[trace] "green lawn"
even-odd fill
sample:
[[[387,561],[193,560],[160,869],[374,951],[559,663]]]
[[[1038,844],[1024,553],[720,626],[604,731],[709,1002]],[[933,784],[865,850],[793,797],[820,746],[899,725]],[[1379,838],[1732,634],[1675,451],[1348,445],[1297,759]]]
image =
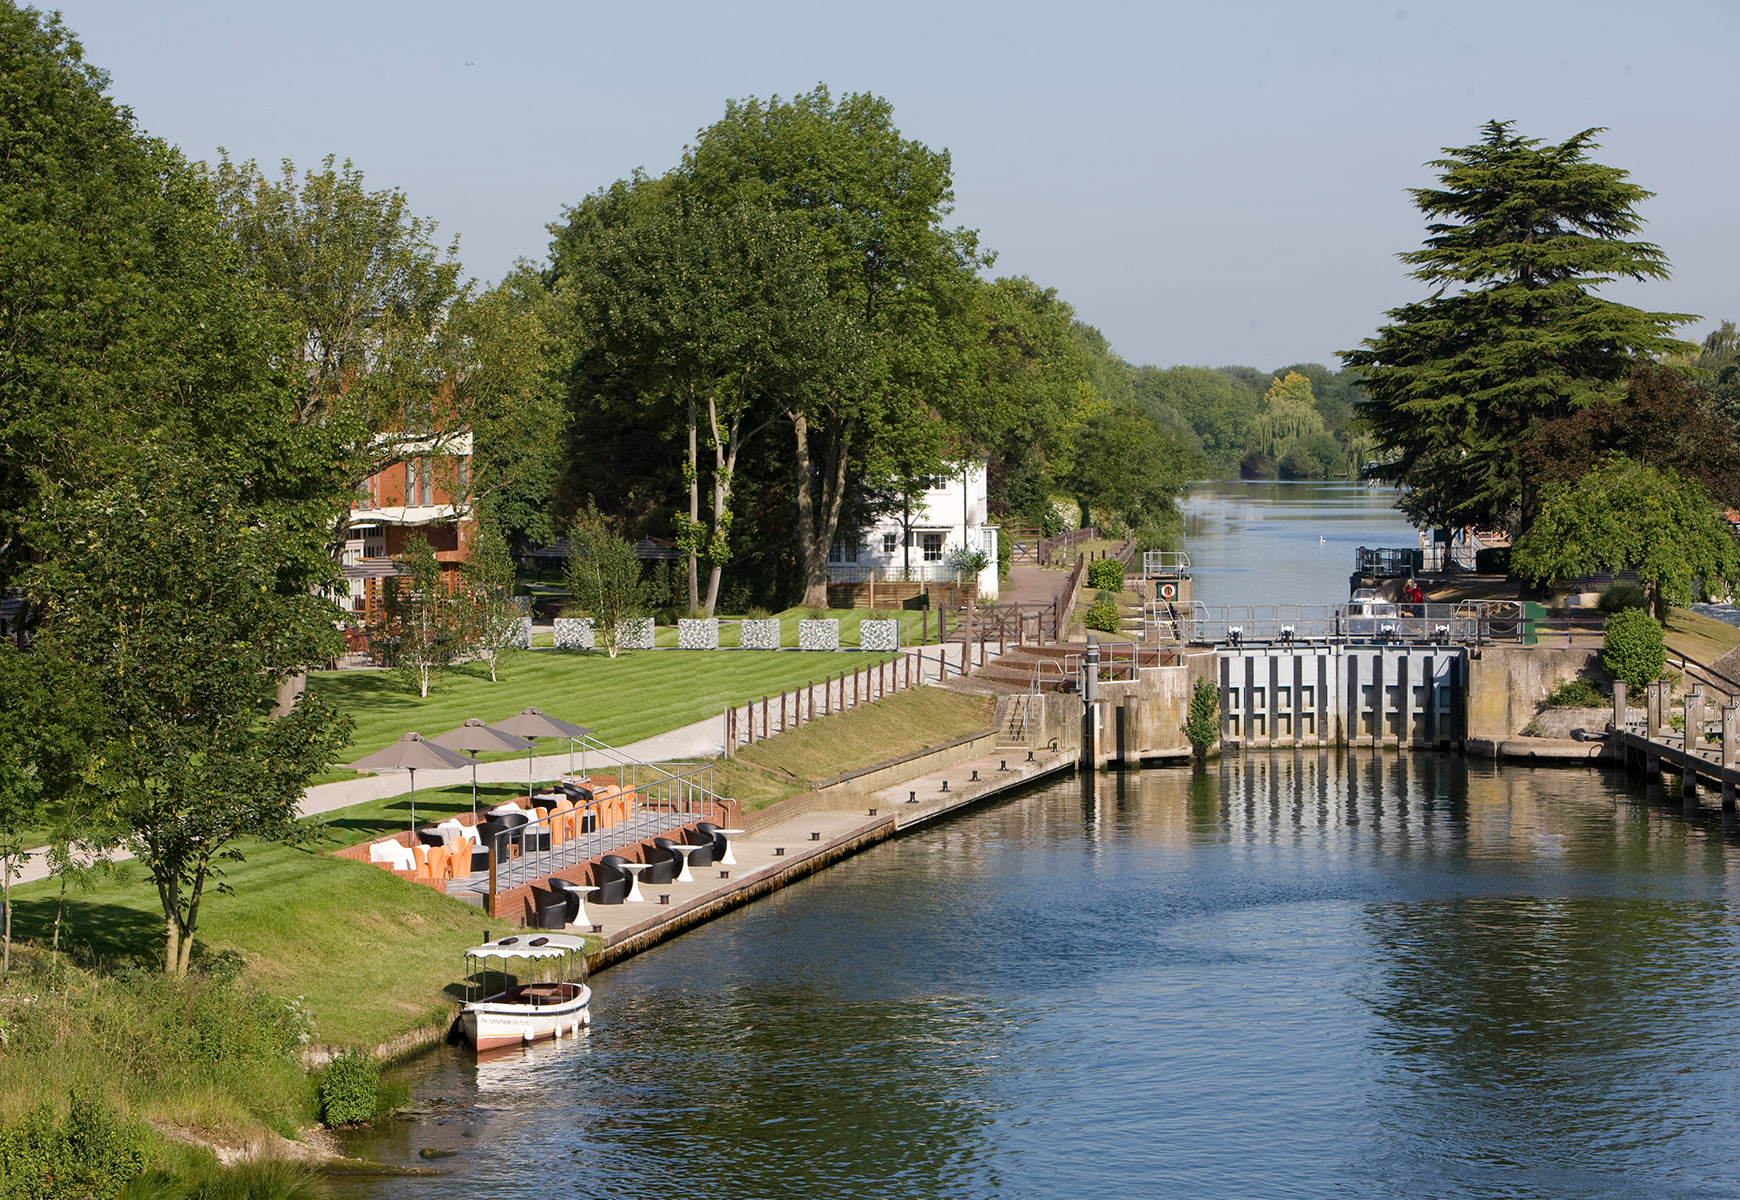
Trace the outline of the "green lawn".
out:
[[[273,995],[301,996],[314,1015],[316,1040],[359,1045],[373,1045],[414,1026],[443,1002],[443,992],[461,979],[463,948],[478,943],[491,922],[480,910],[372,865],[332,857],[329,851],[408,827],[409,800],[400,796],[346,808],[308,822],[315,834],[305,846],[244,843],[245,862],[226,864],[225,880],[235,891],[224,895],[207,886],[195,941],[199,955],[234,949],[246,959],[248,975]],[[104,959],[161,965],[163,920],[154,890],[137,864],[123,863],[119,875],[91,892],[69,894],[66,940]],[[45,881],[15,887],[15,936],[46,940],[54,914],[55,885]],[[418,820],[437,819],[471,809],[468,787],[418,790]],[[495,804],[521,790],[511,784],[480,787],[479,796]]]
[[[357,725],[351,744],[338,761],[345,762],[382,748],[412,729],[433,737],[475,717],[494,723],[530,706],[595,730],[608,743],[620,745],[721,714],[724,708],[886,661],[891,656],[849,651],[835,653],[662,651],[625,653],[613,661],[601,652],[538,650],[518,656],[494,685],[479,664],[470,664],[446,674],[427,698],[420,698],[392,672],[367,670],[314,673],[309,686],[351,715]],[[343,771],[326,778],[347,777]]]

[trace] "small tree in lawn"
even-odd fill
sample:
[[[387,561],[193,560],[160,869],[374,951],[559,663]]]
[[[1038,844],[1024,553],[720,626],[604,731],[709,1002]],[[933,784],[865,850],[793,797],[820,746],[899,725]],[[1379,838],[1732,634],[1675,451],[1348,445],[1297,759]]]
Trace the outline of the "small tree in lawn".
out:
[[[449,592],[434,548],[424,537],[412,537],[405,552],[395,559],[399,573],[386,581],[386,608],[398,634],[397,669],[407,685],[426,698],[434,679],[457,658],[464,645],[457,612],[457,598]]]
[[[476,533],[465,567],[471,643],[477,654],[488,665],[491,682],[497,682],[499,669],[519,646],[524,615],[515,598],[517,578],[506,540],[496,522],[487,511],[479,514]]]
[[[644,615],[646,604],[646,589],[633,545],[615,534],[594,504],[575,516],[570,532],[570,552],[564,574],[573,607],[593,617],[596,635],[614,660],[619,650],[619,627],[629,620]]]

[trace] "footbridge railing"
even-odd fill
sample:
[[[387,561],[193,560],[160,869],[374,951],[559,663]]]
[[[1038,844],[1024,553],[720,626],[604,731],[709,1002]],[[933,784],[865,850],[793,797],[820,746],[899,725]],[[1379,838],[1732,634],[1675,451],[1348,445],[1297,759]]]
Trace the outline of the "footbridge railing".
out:
[[[1212,607],[1197,603],[1182,615],[1182,640],[1195,644],[1230,645],[1305,642],[1380,642],[1462,644],[1526,641],[1535,634],[1535,621],[1519,601],[1470,601],[1448,604],[1257,605]]]

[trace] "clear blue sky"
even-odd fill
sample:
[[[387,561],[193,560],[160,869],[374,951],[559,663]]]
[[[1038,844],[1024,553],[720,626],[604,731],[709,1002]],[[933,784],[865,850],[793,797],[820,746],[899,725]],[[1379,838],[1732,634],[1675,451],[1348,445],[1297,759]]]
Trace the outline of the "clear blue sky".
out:
[[[954,155],[958,223],[977,228],[998,255],[996,273],[1023,274],[1057,289],[1133,363],[1275,366],[1330,357],[1372,332],[1385,309],[1420,296],[1393,256],[1420,243],[1423,223],[1402,190],[1431,181],[1422,164],[1443,146],[1469,144],[1487,118],[1515,119],[1527,134],[1557,141],[1590,126],[1608,126],[1599,156],[1658,194],[1642,211],[1676,269],[1671,283],[1615,287],[1608,294],[1654,309],[1702,314],[1696,337],[1717,317],[1740,318],[1734,46],[1740,43],[1740,4],[1732,0],[1417,3],[1412,0],[1150,4],[732,4],[427,3],[66,0],[62,13],[145,128],[203,159],[223,145],[236,157],[312,164],[328,152],[353,159],[374,186],[397,186],[460,243],[468,272],[492,281],[516,258],[542,259],[561,207],[637,168],[662,173],[730,98],[794,94],[824,80],[835,92],[870,90],[890,100],[903,133]]]

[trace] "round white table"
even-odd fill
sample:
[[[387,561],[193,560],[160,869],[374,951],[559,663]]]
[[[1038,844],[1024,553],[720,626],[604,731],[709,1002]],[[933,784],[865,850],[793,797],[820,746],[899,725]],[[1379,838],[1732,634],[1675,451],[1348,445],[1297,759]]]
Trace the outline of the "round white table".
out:
[[[624,898],[624,902],[644,902],[645,898],[639,890],[638,881],[640,872],[650,869],[654,864],[632,863],[614,864],[620,869],[630,873],[631,885],[627,894]]]
[[[690,856],[698,852],[711,849],[709,845],[691,845],[678,843],[672,845],[671,850],[682,854],[681,868],[674,878],[674,882],[693,882],[694,878],[690,869]]]
[[[732,866],[737,864],[731,850],[730,838],[743,835],[746,831],[735,829],[717,829],[716,833],[726,838],[726,846],[724,854],[716,861],[723,866]]]
[[[599,886],[581,885],[564,882],[557,890],[576,894],[579,901],[575,918],[573,924],[589,927],[597,923],[590,916],[585,906],[585,896],[602,890]]]

